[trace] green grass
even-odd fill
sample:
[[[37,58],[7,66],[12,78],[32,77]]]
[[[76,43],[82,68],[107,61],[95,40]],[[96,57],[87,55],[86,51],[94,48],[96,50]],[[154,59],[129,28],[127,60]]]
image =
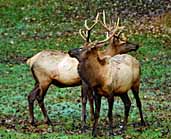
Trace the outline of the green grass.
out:
[[[88,129],[86,133],[80,133],[81,121],[80,87],[68,88],[58,88],[51,85],[45,98],[45,103],[47,107],[49,115],[54,124],[54,133],[51,128],[43,124],[43,117],[36,101],[35,108],[35,116],[39,123],[38,127],[32,127],[28,122],[28,111],[27,96],[34,86],[34,82],[30,72],[29,67],[25,64],[25,60],[40,51],[46,49],[62,50],[66,51],[72,48],[80,47],[83,42],[79,36],[78,31],[83,25],[84,20],[86,16],[85,9],[76,8],[77,5],[84,6],[79,2],[77,3],[71,2],[71,6],[66,0],[62,5],[62,2],[57,2],[53,0],[47,2],[30,0],[25,1],[19,0],[0,0],[0,41],[1,39],[0,48],[0,138],[29,138],[54,138],[67,139],[74,138],[76,139],[91,138],[91,128]],[[143,105],[143,108],[145,119],[149,124],[147,128],[134,127],[132,123],[137,123],[140,119],[132,93],[128,93],[131,98],[132,104],[129,118],[128,129],[124,134],[116,136],[115,139],[126,138],[147,138],[151,139],[164,138],[171,138],[170,128],[171,130],[171,96],[170,92],[171,86],[171,56],[171,37],[167,34],[159,36],[144,33],[140,35],[131,35],[129,39],[141,45],[140,49],[136,52],[130,53],[140,61],[142,70],[142,74],[140,94]],[[103,98],[101,114],[99,125],[100,138],[108,138],[107,121],[107,101]],[[124,110],[123,105],[120,99],[116,98],[113,113],[114,111],[114,123],[116,126],[115,131],[119,129],[120,122],[123,120]],[[88,119],[87,123],[89,127],[93,126],[90,120],[89,113],[88,111]],[[73,13],[78,14],[77,18],[72,15]]]

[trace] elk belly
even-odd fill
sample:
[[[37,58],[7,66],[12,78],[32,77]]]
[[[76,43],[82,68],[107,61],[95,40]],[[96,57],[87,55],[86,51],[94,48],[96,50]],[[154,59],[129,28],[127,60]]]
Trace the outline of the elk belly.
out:
[[[133,79],[133,74],[130,66],[129,66],[125,64],[119,64],[119,66],[117,68],[117,74],[115,74],[114,81],[112,82],[115,82],[114,87],[114,92],[120,93],[124,93],[128,91],[131,87]]]
[[[76,84],[80,82],[80,78],[77,70],[78,62],[75,58],[67,57],[63,59],[58,65],[58,81],[61,83],[68,85]]]

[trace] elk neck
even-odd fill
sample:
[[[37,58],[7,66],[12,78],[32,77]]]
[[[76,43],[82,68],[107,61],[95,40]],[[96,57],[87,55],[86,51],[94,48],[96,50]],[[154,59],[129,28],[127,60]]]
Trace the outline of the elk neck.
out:
[[[99,57],[101,57],[102,59],[102,57],[107,55],[112,56],[118,54],[117,49],[114,45],[113,47],[113,44],[109,44],[111,45],[104,50],[103,51],[99,51]]]
[[[78,70],[79,74],[83,81],[84,80],[89,86],[93,87],[97,85],[99,84],[97,83],[100,83],[101,74],[103,70],[104,66],[101,62],[99,58],[97,50],[92,50],[84,55],[86,55],[86,57],[82,58],[78,66]]]

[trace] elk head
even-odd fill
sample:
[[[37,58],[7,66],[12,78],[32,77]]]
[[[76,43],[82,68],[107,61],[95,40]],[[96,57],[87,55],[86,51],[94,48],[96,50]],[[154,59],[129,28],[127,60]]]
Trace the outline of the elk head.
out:
[[[103,13],[103,18],[104,19],[100,20],[100,23],[107,32],[107,34],[113,34],[114,32],[113,38],[112,36],[109,40],[109,47],[103,52],[102,53],[103,55],[107,54],[106,55],[114,56],[113,55],[126,53],[132,51],[136,51],[139,47],[139,45],[133,43],[128,41],[123,32],[122,32],[125,27],[123,26],[119,26],[119,21],[120,21],[118,17],[117,22],[116,21],[112,27],[111,25],[106,23],[106,18],[104,10]]]

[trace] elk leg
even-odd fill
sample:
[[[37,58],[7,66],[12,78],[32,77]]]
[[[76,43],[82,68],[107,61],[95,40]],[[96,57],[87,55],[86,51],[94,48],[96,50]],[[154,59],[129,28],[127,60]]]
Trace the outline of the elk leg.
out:
[[[109,107],[108,111],[109,125],[109,135],[113,135],[113,124],[112,111],[113,109],[114,97],[112,96],[108,98],[108,107]]]
[[[82,114],[81,118],[82,122],[82,131],[84,132],[86,128],[85,126],[86,124],[86,110],[87,96],[87,90],[88,92],[87,85],[84,83],[82,83],[81,92],[82,106]]]
[[[33,126],[35,124],[34,117],[34,102],[36,98],[36,97],[39,93],[40,92],[39,85],[40,84],[36,84],[34,88],[30,93],[28,96],[29,111],[30,118],[30,122]]]
[[[139,112],[141,120],[141,125],[144,126],[146,125],[144,120],[142,110],[142,106],[139,96],[139,87],[133,87],[131,88],[134,96],[136,100],[137,107],[139,108]]]
[[[94,137],[98,136],[97,135],[97,128],[100,111],[101,103],[101,96],[95,92],[94,98],[95,102],[95,113],[94,118],[95,118],[93,126],[92,135]]]
[[[131,105],[131,102],[129,98],[127,93],[125,93],[120,96],[124,104],[125,110],[124,123],[124,128],[126,129],[127,124],[128,120],[129,113]]]
[[[47,111],[44,104],[44,97],[47,91],[48,87],[49,86],[45,87],[45,85],[43,89],[42,87],[41,90],[39,94],[36,99],[37,99],[39,105],[43,114],[45,121],[46,124],[51,125],[52,125],[52,124],[48,116]]]
[[[91,115],[91,121],[94,121],[94,104],[93,91],[90,87],[87,91],[88,92],[88,96],[90,107],[90,115],[91,113],[90,117]]]
[[[44,104],[44,97],[38,97],[37,100],[43,114],[44,115],[45,123],[49,125],[53,125],[52,124],[48,116],[47,111]]]

